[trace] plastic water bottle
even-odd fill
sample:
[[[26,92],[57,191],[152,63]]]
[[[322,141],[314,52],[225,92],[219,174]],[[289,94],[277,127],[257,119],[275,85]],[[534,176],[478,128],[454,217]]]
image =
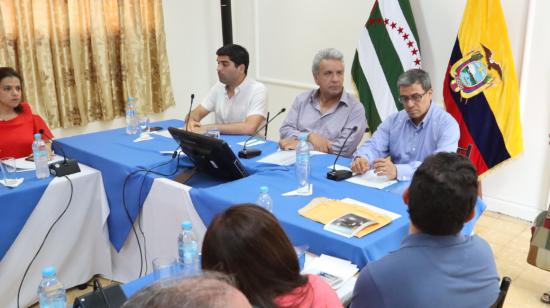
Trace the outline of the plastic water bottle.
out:
[[[136,107],[137,99],[133,97],[128,97],[126,109],[126,133],[129,135],[133,135],[138,133],[138,122],[137,111]]]
[[[260,193],[256,201],[256,204],[264,208],[270,212],[272,212],[273,205],[273,201],[269,194],[268,193],[269,190],[267,186],[261,186],[260,189]]]
[[[33,153],[36,169],[36,177],[39,179],[47,178],[50,174],[49,172],[48,159],[48,151],[45,142],[41,138],[41,134],[38,133],[34,135],[34,140],[32,146]]]
[[[42,273],[43,278],[38,288],[39,304],[41,308],[66,308],[66,294],[65,290],[60,282],[56,277],[56,270],[53,266],[50,266],[43,268]]]
[[[183,275],[187,277],[192,276],[196,274],[200,271],[198,249],[198,243],[195,235],[192,230],[192,225],[191,221],[184,221],[181,223],[182,231],[178,237],[178,244],[179,262],[182,267]]]
[[[303,133],[299,135],[299,143],[296,148],[296,161],[295,165],[299,192],[305,193],[309,191],[309,187],[310,163],[310,147],[307,141],[307,133]]]

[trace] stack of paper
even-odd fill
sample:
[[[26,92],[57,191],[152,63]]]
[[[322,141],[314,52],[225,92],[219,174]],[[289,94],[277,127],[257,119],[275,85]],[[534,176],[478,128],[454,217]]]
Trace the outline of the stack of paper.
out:
[[[353,277],[360,269],[354,264],[347,260],[342,259],[322,254],[320,257],[312,260],[303,271],[304,274],[312,274],[319,275],[329,283],[333,289],[337,290],[346,285],[349,280],[355,278]]]
[[[312,199],[305,207],[298,210],[299,214],[305,217],[321,223],[325,225],[325,230],[349,237],[354,236],[360,238],[390,223],[397,214],[369,205],[351,199],[341,200],[334,200],[322,197]],[[360,217],[361,219],[356,219],[353,217]]]

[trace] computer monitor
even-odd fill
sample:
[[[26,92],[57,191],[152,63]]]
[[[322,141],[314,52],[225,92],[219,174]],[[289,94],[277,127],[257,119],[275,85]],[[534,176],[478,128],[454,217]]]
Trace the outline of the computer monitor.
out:
[[[169,127],[168,130],[172,136],[178,143],[183,151],[195,165],[198,171],[207,173],[219,179],[230,181],[243,178],[249,175],[240,161],[235,155],[227,143],[223,140],[199,134],[173,127]]]

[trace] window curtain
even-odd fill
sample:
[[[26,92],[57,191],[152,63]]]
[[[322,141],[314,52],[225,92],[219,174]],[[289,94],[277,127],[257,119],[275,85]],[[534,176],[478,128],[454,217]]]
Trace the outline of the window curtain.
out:
[[[130,96],[138,98],[138,110],[145,114],[161,112],[174,104],[165,41],[164,25],[161,0],[0,0],[0,65],[14,67],[22,76],[24,97],[52,128],[78,126],[97,120],[109,120],[124,115],[126,99]]]

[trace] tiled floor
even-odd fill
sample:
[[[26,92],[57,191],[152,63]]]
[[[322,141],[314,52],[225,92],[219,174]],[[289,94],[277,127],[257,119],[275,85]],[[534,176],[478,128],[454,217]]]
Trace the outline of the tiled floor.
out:
[[[550,306],[540,302],[540,295],[546,291],[550,291],[550,272],[543,271],[526,263],[526,258],[529,246],[530,234],[530,223],[519,219],[514,218],[494,212],[486,211],[476,224],[475,233],[487,240],[491,246],[495,255],[499,274],[502,276],[508,276],[512,278],[512,282],[504,307],[514,308],[519,307],[523,308],[532,307],[550,308]],[[68,302],[72,303],[75,297],[91,291],[91,286],[84,290],[78,290],[76,287],[68,291]],[[107,285],[111,282],[101,278],[102,285]]]
[[[540,297],[543,292],[550,291],[550,273],[527,264],[526,259],[529,247],[529,241],[531,236],[530,223],[519,219],[514,218],[498,213],[486,211],[476,224],[475,231],[477,234],[487,240],[491,246],[495,255],[498,271],[501,276],[508,276],[512,278],[512,282],[506,299],[504,307],[539,307],[550,308],[550,305],[544,304],[540,302]]]

